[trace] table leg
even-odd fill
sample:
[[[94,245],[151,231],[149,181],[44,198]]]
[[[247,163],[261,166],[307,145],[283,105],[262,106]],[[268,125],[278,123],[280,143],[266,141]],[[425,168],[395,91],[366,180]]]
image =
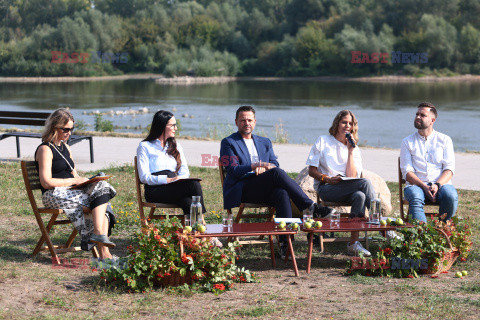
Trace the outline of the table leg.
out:
[[[275,256],[273,240],[273,236],[271,235],[269,235],[270,248],[271,252],[272,267],[275,268],[276,266]]]
[[[323,238],[324,234],[323,232],[319,234],[320,238],[320,253],[323,253],[324,251],[324,243]]]
[[[299,277],[298,269],[294,252],[291,238],[292,240],[293,235],[291,235],[287,237],[288,241],[289,251],[291,255],[292,259],[292,261],[295,273],[295,276]]]
[[[308,244],[307,263],[307,274],[311,273],[310,272],[311,267],[311,263],[313,247],[313,233],[309,233],[307,234]]]

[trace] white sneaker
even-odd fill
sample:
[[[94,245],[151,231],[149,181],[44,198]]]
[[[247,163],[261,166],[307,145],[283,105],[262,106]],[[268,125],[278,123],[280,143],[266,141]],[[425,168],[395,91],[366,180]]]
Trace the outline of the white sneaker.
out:
[[[353,245],[347,244],[347,252],[352,255],[356,255],[357,256],[361,254],[366,257],[370,257],[371,255],[371,253],[363,247],[359,241],[356,241]]]
[[[216,237],[212,237],[210,240],[210,244],[216,247],[222,248],[223,246],[222,242],[220,242],[220,240]]]
[[[392,230],[388,230],[387,232],[386,230],[386,238],[389,239],[395,239],[402,240],[402,239],[396,232]]]

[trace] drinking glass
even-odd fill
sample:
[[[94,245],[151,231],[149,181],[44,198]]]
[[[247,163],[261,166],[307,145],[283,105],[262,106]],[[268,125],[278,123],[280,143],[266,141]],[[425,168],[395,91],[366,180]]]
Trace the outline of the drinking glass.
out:
[[[339,211],[335,211],[335,212],[331,214],[330,223],[331,227],[339,227],[340,225],[340,213]]]
[[[309,209],[305,210],[304,209],[303,216],[303,224],[311,219],[313,219],[313,215],[311,214]]]
[[[185,228],[187,226],[191,226],[191,219],[189,214],[187,214],[188,215],[185,215],[184,220],[184,224]]]

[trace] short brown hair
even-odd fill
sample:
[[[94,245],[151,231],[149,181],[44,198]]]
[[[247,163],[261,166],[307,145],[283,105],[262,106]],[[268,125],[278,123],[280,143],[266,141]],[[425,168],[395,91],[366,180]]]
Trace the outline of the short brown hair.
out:
[[[434,114],[436,120],[437,116],[438,118],[438,113],[435,106],[431,103],[427,102],[421,102],[417,108],[430,108],[430,112]]]
[[[255,109],[253,107],[249,106],[242,106],[238,108],[236,112],[236,116],[235,119],[238,119],[239,113],[242,112],[253,112],[253,113],[255,117]]]

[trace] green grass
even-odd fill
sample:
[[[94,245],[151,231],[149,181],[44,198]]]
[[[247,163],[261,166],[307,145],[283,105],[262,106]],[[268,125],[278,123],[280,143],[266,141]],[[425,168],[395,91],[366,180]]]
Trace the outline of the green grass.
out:
[[[250,307],[242,309],[235,311],[235,313],[233,314],[243,317],[258,317],[266,315],[275,312],[275,308],[272,306],[267,306],[269,307],[263,306],[256,306],[254,307]]]
[[[312,318],[311,309],[316,310],[317,318],[398,319],[462,319],[466,315],[478,314],[480,310],[479,300],[480,288],[479,282],[480,258],[479,250],[480,220],[478,214],[480,207],[480,192],[459,190],[459,206],[457,215],[469,219],[474,241],[474,250],[465,263],[453,267],[454,271],[469,270],[469,275],[463,279],[456,279],[451,275],[441,275],[437,280],[424,277],[417,279],[398,279],[343,276],[346,260],[344,243],[327,243],[325,254],[314,250],[311,274],[305,275],[307,249],[304,235],[297,236],[294,245],[301,276],[294,279],[289,265],[277,260],[277,269],[272,269],[269,258],[270,254],[269,247],[263,245],[243,247],[238,264],[258,273],[260,283],[238,285],[235,290],[216,297],[212,294],[205,294],[186,287],[148,292],[144,294],[127,294],[117,289],[107,289],[101,285],[98,275],[87,270],[55,270],[51,268],[51,260],[46,252],[31,258],[31,252],[40,235],[36,222],[31,212],[18,163],[0,163],[0,281],[6,293],[27,283],[27,287],[12,294],[40,291],[36,297],[24,298],[34,312],[27,312],[17,305],[12,307],[0,296],[0,318],[81,319],[91,317],[92,310],[99,312],[95,317],[105,319],[128,319],[136,316],[151,318],[184,319],[193,314],[198,319],[225,319],[238,318],[283,319],[287,315],[291,318]],[[140,226],[132,166],[122,166],[103,170],[116,177],[110,180],[118,194],[112,201],[118,222],[111,238],[117,243],[115,254],[124,256],[134,234],[139,231]],[[206,218],[208,222],[220,222],[220,217],[225,214],[218,169],[191,167],[191,175],[201,178],[207,211]],[[71,231],[70,225],[56,227],[53,237],[56,241],[65,239]],[[394,211],[398,212],[398,192],[396,183],[387,183],[391,191]],[[384,313],[378,314],[367,311],[395,298]],[[89,258],[89,254],[80,252],[67,256]],[[353,308],[343,308],[343,303],[348,303]],[[377,250],[377,245],[373,243],[369,249]],[[84,172],[85,177],[94,172]],[[204,316],[197,316],[198,312],[203,312]],[[35,304],[42,306],[39,310]]]
[[[470,283],[464,283],[460,286],[459,291],[469,293],[476,294],[480,294],[480,283],[468,282]]]

